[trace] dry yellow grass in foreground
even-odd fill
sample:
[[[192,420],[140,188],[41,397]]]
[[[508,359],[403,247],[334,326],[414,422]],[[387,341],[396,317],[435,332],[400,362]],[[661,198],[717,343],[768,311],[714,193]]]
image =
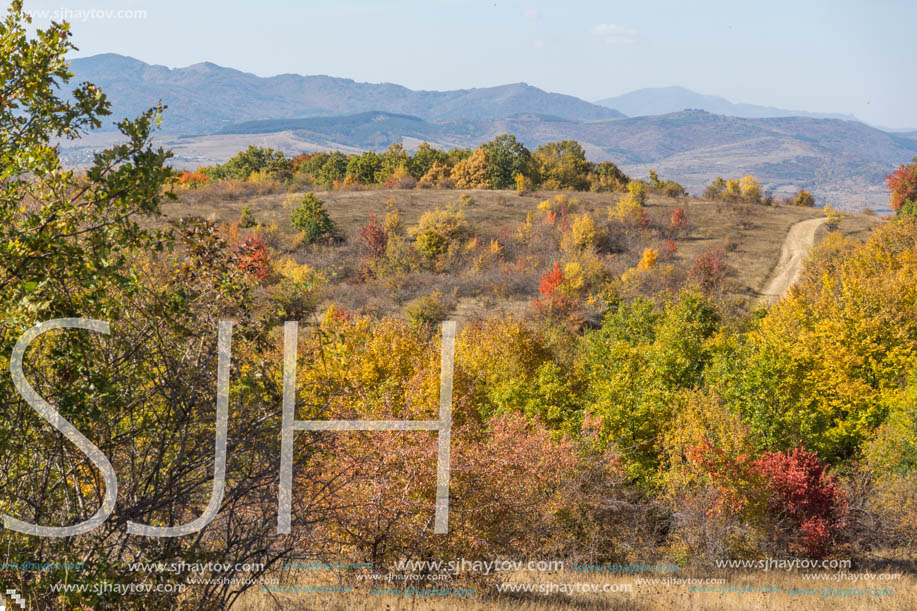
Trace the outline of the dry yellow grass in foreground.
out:
[[[853,611],[877,610],[900,611],[917,609],[917,577],[905,574],[895,581],[862,580],[841,582],[804,580],[799,573],[722,571],[716,574],[731,588],[780,588],[780,592],[692,592],[687,585],[636,584],[634,577],[581,573],[566,571],[533,578],[531,573],[519,573],[508,578],[504,583],[606,584],[634,584],[630,593],[520,594],[498,594],[492,584],[477,588],[477,597],[419,597],[371,595],[369,586],[362,586],[351,593],[309,594],[280,594],[251,590],[240,599],[237,608],[249,611],[266,611],[279,609],[301,611],[385,610],[390,611],[454,611],[458,610],[489,611],[545,611],[551,609],[574,610],[658,611],[676,609],[696,609],[706,611],[780,610],[811,611],[842,609]],[[792,588],[819,591],[823,589],[845,590],[892,589],[891,595],[825,596],[806,594],[789,594]],[[285,584],[319,585],[304,574],[301,579],[287,580]],[[709,574],[688,576],[683,574],[679,578],[707,578]],[[440,583],[429,585],[437,588],[450,587]]]

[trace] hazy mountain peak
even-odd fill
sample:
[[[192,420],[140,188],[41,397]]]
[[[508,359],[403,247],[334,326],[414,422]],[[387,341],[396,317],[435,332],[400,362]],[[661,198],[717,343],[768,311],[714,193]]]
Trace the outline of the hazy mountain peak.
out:
[[[717,114],[747,118],[757,118],[799,116],[848,120],[857,120],[855,116],[833,113],[823,113],[784,109],[753,104],[735,103],[719,96],[702,94],[680,86],[663,87],[638,89],[618,96],[596,101],[596,104],[618,110],[629,116],[643,116],[667,114],[687,109],[699,109]]]

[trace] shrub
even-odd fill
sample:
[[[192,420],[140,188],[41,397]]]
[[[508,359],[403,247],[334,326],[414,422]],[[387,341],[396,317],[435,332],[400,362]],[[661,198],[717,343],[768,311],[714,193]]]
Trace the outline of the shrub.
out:
[[[726,276],[725,252],[721,249],[717,248],[704,253],[695,258],[690,269],[689,274],[690,278],[695,282],[704,293],[709,294],[718,290]]]
[[[418,182],[417,186],[423,188],[429,188],[446,189],[454,187],[456,183],[455,179],[451,177],[451,172],[448,166],[438,161],[434,161],[429,169]]]
[[[544,273],[541,277],[539,287],[539,292],[542,297],[535,300],[533,305],[541,312],[547,314],[565,313],[570,308],[571,302],[564,294],[561,289],[561,285],[565,280],[564,272],[561,270],[559,262],[555,262],[551,270]]]
[[[688,194],[682,185],[672,180],[668,179],[664,181],[659,179],[658,174],[655,170],[649,170],[650,181],[649,188],[655,193],[662,194],[668,197],[676,198]]]
[[[605,161],[598,164],[590,175],[590,189],[597,192],[608,191],[623,191],[631,179],[626,175],[613,163],[609,161]]]
[[[830,206],[826,204],[824,210],[826,217],[826,224],[830,230],[836,230],[839,224],[842,219],[842,214],[837,211]]]
[[[292,164],[290,160],[286,159],[282,152],[269,148],[264,148],[251,145],[245,150],[240,152],[223,164],[201,170],[217,180],[232,179],[248,180],[255,173],[262,172],[270,178],[282,181],[289,180],[292,176]]]
[[[768,513],[777,521],[778,532],[787,538],[789,550],[816,558],[824,557],[832,542],[846,524],[848,506],[846,497],[839,487],[835,478],[827,474],[817,455],[802,448],[796,448],[785,453],[777,452],[766,452],[753,463],[753,470],[765,478],[769,489]]]
[[[359,233],[362,241],[367,249],[369,256],[373,259],[377,259],[385,254],[388,238],[388,234],[386,230],[373,213],[370,213],[370,219],[368,224],[360,228]]]
[[[493,187],[487,155],[483,148],[479,148],[473,152],[470,156],[456,164],[451,171],[451,176],[455,181],[455,186],[462,188],[477,188],[488,189]]]
[[[267,252],[267,247],[263,238],[259,235],[253,235],[242,242],[236,249],[236,255],[238,259],[238,265],[241,270],[253,276],[259,280],[263,281],[269,278],[271,274],[271,268],[270,259]]]
[[[615,207],[610,212],[610,216],[623,222],[638,223],[642,223],[645,216],[643,208],[646,199],[645,188],[642,182],[636,181],[632,181],[627,185],[628,193],[616,203]]]
[[[684,209],[678,206],[672,213],[670,217],[670,221],[673,228],[677,230],[682,228],[686,226],[688,221]]]
[[[242,209],[239,223],[242,228],[249,228],[254,227],[256,223],[252,211],[248,205],[243,205]]]
[[[200,172],[189,172],[182,172],[178,178],[178,185],[185,188],[194,189],[206,184],[210,180],[210,176]]]
[[[752,175],[748,175],[739,180],[739,188],[742,200],[748,203],[757,203],[761,202],[762,192],[760,185]]]
[[[794,197],[792,202],[794,206],[805,207],[814,207],[816,202],[814,197],[809,191],[805,190],[800,190]]]
[[[573,215],[569,225],[569,229],[564,233],[561,245],[563,250],[569,254],[572,254],[594,246],[599,238],[600,234],[592,217],[589,213],[585,212],[578,215]]]
[[[650,248],[646,248],[643,253],[639,262],[638,261],[637,269],[641,271],[647,271],[655,267],[659,254],[657,250]]]
[[[420,218],[417,225],[409,229],[409,234],[415,238],[415,247],[421,254],[430,259],[436,259],[446,253],[451,245],[465,237],[470,233],[470,227],[465,219],[463,211],[459,209],[437,209],[423,213]]]
[[[393,189],[411,189],[415,187],[417,183],[417,181],[409,172],[405,165],[400,165],[395,170],[383,183],[385,187]]]
[[[307,243],[313,243],[323,237],[332,236],[334,229],[334,224],[325,209],[324,201],[316,197],[313,192],[309,192],[303,198],[300,204],[291,214],[291,225],[302,232]]]
[[[516,174],[515,179],[516,191],[518,195],[525,195],[533,190],[533,181],[529,177],[525,175],[520,172]]]
[[[405,306],[404,311],[405,316],[409,324],[413,329],[427,325],[434,325],[446,319],[450,309],[443,295],[440,291],[435,291],[431,294],[419,297],[411,301]]]
[[[762,203],[762,190],[760,185],[752,175],[748,175],[740,179],[735,179],[725,180],[720,177],[716,178],[705,190],[704,197],[708,199],[731,202],[758,203]]]

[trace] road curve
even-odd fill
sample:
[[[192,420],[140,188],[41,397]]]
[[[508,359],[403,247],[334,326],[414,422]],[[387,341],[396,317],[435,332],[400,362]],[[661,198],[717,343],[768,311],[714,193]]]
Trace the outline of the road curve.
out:
[[[823,217],[796,222],[790,227],[781,249],[779,262],[771,273],[769,279],[761,293],[763,301],[772,303],[780,299],[797,280],[802,270],[805,259],[809,251],[815,244],[815,236],[818,228],[827,220]]]

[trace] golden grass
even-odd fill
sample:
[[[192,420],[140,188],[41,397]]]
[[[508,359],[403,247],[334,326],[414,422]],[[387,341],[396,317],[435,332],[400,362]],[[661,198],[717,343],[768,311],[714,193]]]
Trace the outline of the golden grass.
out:
[[[634,584],[630,593],[521,594],[515,595],[497,594],[493,586],[477,586],[477,597],[447,597],[433,598],[369,595],[369,586],[364,584],[345,594],[269,594],[255,590],[244,593],[235,608],[251,611],[266,611],[280,609],[299,611],[367,611],[381,609],[392,611],[452,611],[459,610],[488,611],[545,611],[551,609],[587,611],[605,609],[625,611],[665,611],[677,609],[693,609],[705,611],[795,610],[804,611],[820,611],[832,609],[900,611],[917,609],[917,578],[906,573],[897,581],[860,580],[839,582],[804,580],[799,572],[749,572],[734,570],[721,570],[705,574],[672,574],[681,578],[725,578],[725,584],[737,589],[743,586],[780,588],[780,592],[758,593],[741,593],[691,592],[688,585],[637,585],[634,578],[568,571],[550,574],[517,573],[504,580],[515,583],[601,584],[605,583]],[[790,595],[791,588],[818,590],[823,588],[846,589],[891,588],[894,594],[882,596],[841,596]],[[284,584],[320,585],[313,575],[300,574],[300,579],[287,579]],[[862,572],[847,568],[846,573]],[[440,581],[432,587],[443,587]]]

